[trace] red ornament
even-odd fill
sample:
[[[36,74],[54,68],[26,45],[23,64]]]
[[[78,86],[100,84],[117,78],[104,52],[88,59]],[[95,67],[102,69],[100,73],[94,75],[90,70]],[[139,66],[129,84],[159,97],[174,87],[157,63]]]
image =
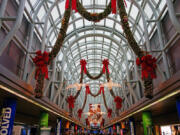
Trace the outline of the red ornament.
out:
[[[152,55],[145,55],[147,56],[143,56],[141,59],[137,58],[136,60],[136,64],[139,66],[141,65],[142,70],[141,74],[141,78],[144,79],[144,78],[148,79],[146,78],[151,77],[151,79],[157,78],[156,77],[156,75],[155,70],[157,66],[156,63],[156,58],[152,57]]]
[[[74,108],[75,99],[72,95],[68,97],[67,99],[68,105],[69,103],[69,108],[73,108],[72,109]]]
[[[109,74],[109,70],[108,67],[109,63],[108,59],[104,59],[102,63],[103,63],[103,72],[105,75],[106,72],[106,68]]]
[[[77,9],[77,4],[76,0],[72,0],[72,10],[75,10],[75,12],[79,11]],[[66,0],[65,7],[65,9],[68,9],[69,7],[69,0]]]
[[[100,93],[99,91],[100,95],[102,92],[104,95],[104,87],[100,87]]]
[[[40,73],[42,73],[47,80],[48,78],[48,68],[47,67],[49,59],[49,53],[46,52],[46,51],[43,53],[40,52],[42,51],[37,51],[36,53],[36,57],[32,59],[36,66],[35,80],[36,78],[36,81]]]
[[[86,74],[87,73],[86,66],[87,63],[86,60],[82,59],[80,60],[81,68],[81,72],[85,71],[83,72]]]
[[[90,94],[90,90],[89,85],[86,85],[86,94]]]
[[[84,110],[80,109],[78,111],[78,117],[81,118],[83,111]]]
[[[111,5],[112,13],[115,14],[116,14],[116,0],[111,0]]]
[[[108,109],[108,118],[110,118],[112,114],[112,109]]]
[[[122,105],[122,99],[118,96],[117,95],[114,99],[114,101],[116,104],[116,109],[121,109]]]

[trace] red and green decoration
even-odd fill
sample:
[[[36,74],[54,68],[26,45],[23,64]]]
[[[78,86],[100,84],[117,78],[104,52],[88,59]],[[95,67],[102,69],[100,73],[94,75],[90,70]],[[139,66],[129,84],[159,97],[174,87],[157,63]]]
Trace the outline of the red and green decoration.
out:
[[[48,52],[43,52],[37,51],[36,57],[34,59],[36,60],[33,60],[36,66],[36,73],[35,77],[36,81],[35,96],[37,98],[41,98],[43,94],[44,79],[46,79],[48,75],[47,67],[57,55],[59,52],[63,44],[64,39],[65,39],[69,21],[72,9],[76,11],[74,12],[78,12],[81,16],[90,21],[97,22],[107,17],[111,12],[115,14],[118,7],[119,11],[119,14],[121,19],[122,27],[124,31],[127,40],[130,46],[136,55],[139,59],[139,63],[137,63],[141,66],[142,70],[142,77],[144,82],[145,92],[144,92],[146,97],[148,98],[152,98],[153,96],[153,86],[152,79],[154,79],[156,75],[155,76],[155,71],[156,67],[155,62],[156,60],[153,58],[151,58],[143,53],[144,52],[139,46],[134,38],[133,34],[129,26],[128,19],[125,7],[126,7],[126,3],[125,0],[111,0],[104,11],[100,13],[91,13],[87,11],[79,1],[80,0],[66,0],[64,17],[63,17],[59,34],[54,46],[51,52],[47,53]],[[95,76],[90,75],[90,73],[85,69],[85,63],[83,63],[84,66],[82,68],[83,72],[81,74],[85,73],[89,78],[95,80],[101,77],[104,72],[103,68],[99,75]],[[105,68],[106,71],[107,81],[109,81],[109,75],[108,70],[109,69]],[[75,100],[78,96],[79,96],[80,92],[79,90],[74,97]],[[115,98],[115,94],[111,89],[110,91],[111,95]],[[82,78],[81,76],[80,83],[82,83]],[[105,61],[104,65],[105,67],[107,63]],[[95,96],[98,94],[93,94],[89,92],[91,94]],[[153,66],[151,69],[149,65]]]

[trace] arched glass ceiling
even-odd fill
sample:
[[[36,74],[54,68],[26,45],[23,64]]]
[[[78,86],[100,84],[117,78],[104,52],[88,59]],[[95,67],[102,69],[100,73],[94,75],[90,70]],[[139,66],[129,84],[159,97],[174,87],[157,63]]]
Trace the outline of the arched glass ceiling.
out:
[[[62,62],[64,56],[66,57],[65,68],[64,66],[65,72],[64,77],[66,78],[67,84],[71,84],[79,81],[80,65],[80,59],[87,59],[87,67],[91,74],[98,74],[102,67],[102,61],[104,58],[108,58],[110,62],[110,66],[109,67],[111,75],[112,80],[115,82],[121,83],[122,79],[125,79],[127,75],[127,69],[131,69],[134,64],[128,60],[134,60],[134,56],[130,48],[129,48],[122,29],[119,14],[115,15],[111,14],[105,19],[97,23],[90,22],[81,17],[79,13],[75,13],[73,12],[71,16],[68,29],[66,38],[62,49],[58,56],[58,60]],[[41,41],[43,39],[43,30],[45,34],[45,41],[46,47],[50,48],[55,42],[59,32],[61,25],[61,20],[63,16],[65,9],[65,0],[45,0],[41,1],[37,0],[27,0],[26,7],[26,14],[31,16],[34,22],[39,22],[39,24],[35,26],[35,31]],[[136,40],[143,49],[145,49],[144,44],[146,40],[144,34],[143,20],[139,9],[130,1],[134,0],[126,0],[127,4],[127,8],[126,8],[129,18],[130,26]],[[165,6],[165,0],[136,0],[137,4],[141,7],[145,15],[145,21],[155,20]],[[102,12],[108,4],[110,0],[81,0],[81,2],[88,11],[93,12]],[[91,87],[92,91],[96,93],[99,89],[98,84],[106,81],[105,76],[104,76],[98,80],[93,81],[84,76],[84,82],[92,84]],[[87,103],[103,103],[103,99],[101,97],[94,98],[89,96]],[[154,28],[155,24],[154,22],[147,22],[147,30],[150,35],[152,28]],[[80,108],[84,99],[84,90],[82,91],[77,103]],[[115,93],[123,97],[121,89],[115,89]],[[52,9],[49,18],[45,19],[50,9]],[[108,89],[105,90],[107,97],[110,97]],[[108,105],[111,105],[112,99],[108,98]],[[87,105],[86,105],[85,111],[89,110]],[[45,24],[47,21],[47,29]],[[72,89],[71,93],[75,92]],[[60,65],[60,69],[63,64]],[[105,111],[105,108],[102,109]]]

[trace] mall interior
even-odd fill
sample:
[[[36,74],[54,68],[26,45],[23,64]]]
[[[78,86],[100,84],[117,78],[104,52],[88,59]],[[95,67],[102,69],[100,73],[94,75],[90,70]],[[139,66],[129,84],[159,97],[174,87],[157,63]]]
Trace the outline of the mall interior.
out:
[[[180,135],[180,0],[0,0],[0,135]]]

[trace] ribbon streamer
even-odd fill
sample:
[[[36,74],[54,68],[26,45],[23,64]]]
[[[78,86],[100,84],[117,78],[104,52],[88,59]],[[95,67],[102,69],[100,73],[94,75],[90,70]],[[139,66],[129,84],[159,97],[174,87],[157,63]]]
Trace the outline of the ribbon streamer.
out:
[[[103,63],[103,72],[105,75],[106,72],[106,68],[109,75],[109,71],[108,67],[109,63],[108,59],[104,59],[102,63]]]
[[[111,5],[112,13],[115,14],[116,14],[116,0],[111,0]]]
[[[77,1],[76,0],[72,0],[72,11],[73,9],[76,13],[78,11],[77,8]],[[65,7],[65,9],[68,9],[69,7],[69,0],[66,0]]]
[[[87,64],[86,60],[82,59],[81,60],[80,62],[81,66],[81,74],[83,71],[86,75],[87,72],[86,65]]]

